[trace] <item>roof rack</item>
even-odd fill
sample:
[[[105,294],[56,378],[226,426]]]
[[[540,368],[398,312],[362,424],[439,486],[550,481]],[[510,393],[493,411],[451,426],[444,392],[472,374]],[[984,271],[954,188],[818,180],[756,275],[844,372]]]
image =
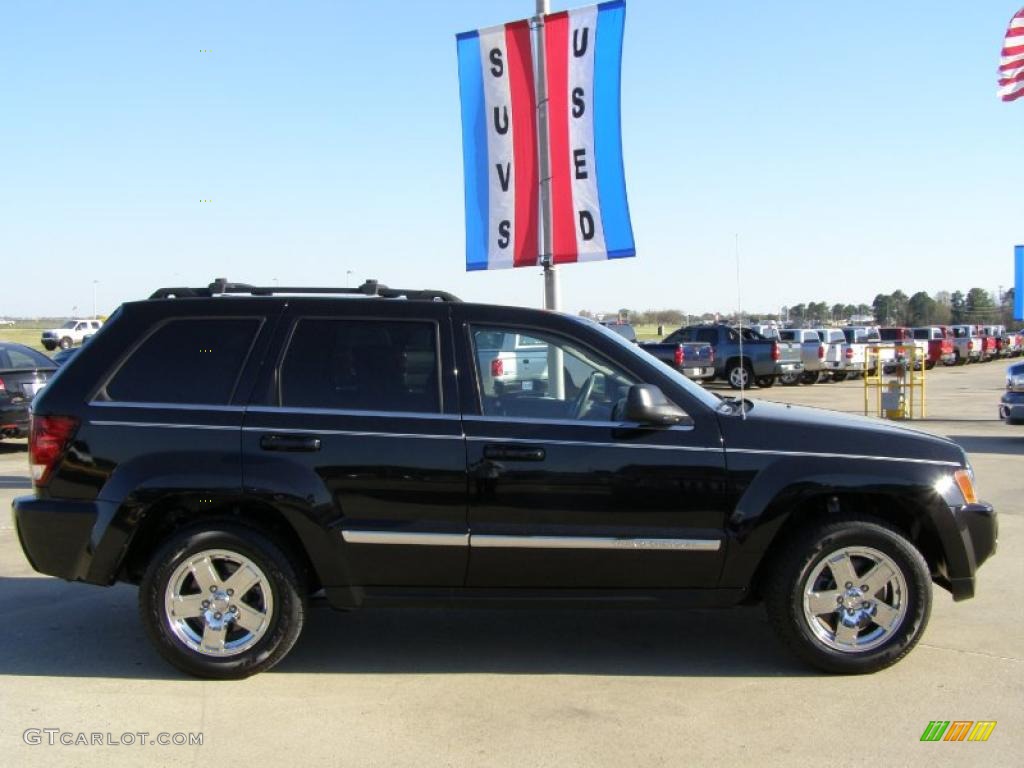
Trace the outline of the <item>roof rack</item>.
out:
[[[448,292],[428,289],[404,289],[390,288],[370,278],[357,288],[317,287],[255,286],[249,284],[228,282],[226,278],[218,278],[205,287],[167,287],[158,289],[148,298],[153,299],[209,297],[220,295],[236,295],[269,296],[288,294],[313,295],[344,295],[427,301],[460,302],[459,298]]]

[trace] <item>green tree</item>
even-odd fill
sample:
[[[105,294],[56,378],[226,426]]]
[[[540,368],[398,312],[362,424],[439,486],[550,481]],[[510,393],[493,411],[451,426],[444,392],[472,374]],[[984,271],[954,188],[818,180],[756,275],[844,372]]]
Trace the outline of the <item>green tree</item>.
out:
[[[965,300],[965,310],[972,322],[982,323],[987,320],[991,320],[994,315],[995,305],[989,292],[982,288],[975,287],[970,289]]]
[[[890,321],[891,311],[891,297],[884,294],[877,294],[872,303],[872,309],[876,324],[887,325]]]
[[[898,289],[890,295],[890,305],[889,309],[892,321],[898,325],[904,326],[908,324],[908,296]]]
[[[935,317],[937,305],[935,301],[924,291],[919,291],[911,296],[908,301],[907,314],[907,321],[910,326],[919,326],[928,325],[935,322]]]
[[[963,323],[966,309],[965,297],[961,291],[957,290],[952,293],[950,297],[951,317],[953,323],[958,324]]]

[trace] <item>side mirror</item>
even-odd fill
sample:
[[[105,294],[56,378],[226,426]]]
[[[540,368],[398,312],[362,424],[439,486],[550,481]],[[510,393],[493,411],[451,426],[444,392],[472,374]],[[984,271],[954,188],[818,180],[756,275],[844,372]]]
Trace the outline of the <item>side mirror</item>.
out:
[[[647,425],[666,426],[680,425],[691,426],[694,422],[689,415],[666,397],[660,388],[655,385],[645,384],[637,384],[630,387],[627,396],[624,416],[625,420]]]

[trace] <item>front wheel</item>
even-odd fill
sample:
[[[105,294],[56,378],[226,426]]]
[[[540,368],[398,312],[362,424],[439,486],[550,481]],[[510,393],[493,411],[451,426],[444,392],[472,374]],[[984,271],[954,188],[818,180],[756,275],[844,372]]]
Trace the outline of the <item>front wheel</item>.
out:
[[[65,336],[60,339],[59,344],[60,348],[65,350],[71,348],[73,342],[70,337]]]
[[[931,583],[929,567],[918,550],[902,534],[871,518],[847,517],[817,526],[791,542],[774,561],[765,596],[768,617],[783,642],[802,660],[826,672],[849,674],[871,673],[892,665],[912,650],[924,632],[931,609]]]
[[[290,651],[301,631],[305,613],[305,593],[291,559],[262,533],[243,525],[215,521],[203,527],[186,529],[171,537],[153,556],[139,587],[140,614],[149,638],[166,661],[196,677],[219,679],[239,679],[273,667]]]

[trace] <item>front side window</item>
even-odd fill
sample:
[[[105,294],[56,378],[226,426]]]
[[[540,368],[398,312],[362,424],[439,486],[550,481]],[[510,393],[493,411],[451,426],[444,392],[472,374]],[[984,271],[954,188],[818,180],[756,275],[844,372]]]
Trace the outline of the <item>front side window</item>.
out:
[[[191,318],[172,321],[161,326],[141,343],[115,373],[99,396],[112,401],[180,404],[204,404],[223,405],[229,402],[244,362],[261,321],[255,318]]]
[[[537,333],[533,339],[534,343],[524,350],[504,345],[495,348],[491,342],[496,334],[515,335],[515,330],[490,327],[473,327],[472,335],[483,415],[540,419],[595,421],[611,421],[618,418],[617,409],[635,380],[609,361],[560,338]],[[550,376],[550,362],[560,360],[562,373],[560,385],[557,377]]]
[[[309,318],[297,323],[280,369],[279,384],[279,401],[282,406],[350,410],[440,413],[440,393],[436,327],[433,323],[360,319],[321,319]],[[487,344],[504,340],[493,338]]]

